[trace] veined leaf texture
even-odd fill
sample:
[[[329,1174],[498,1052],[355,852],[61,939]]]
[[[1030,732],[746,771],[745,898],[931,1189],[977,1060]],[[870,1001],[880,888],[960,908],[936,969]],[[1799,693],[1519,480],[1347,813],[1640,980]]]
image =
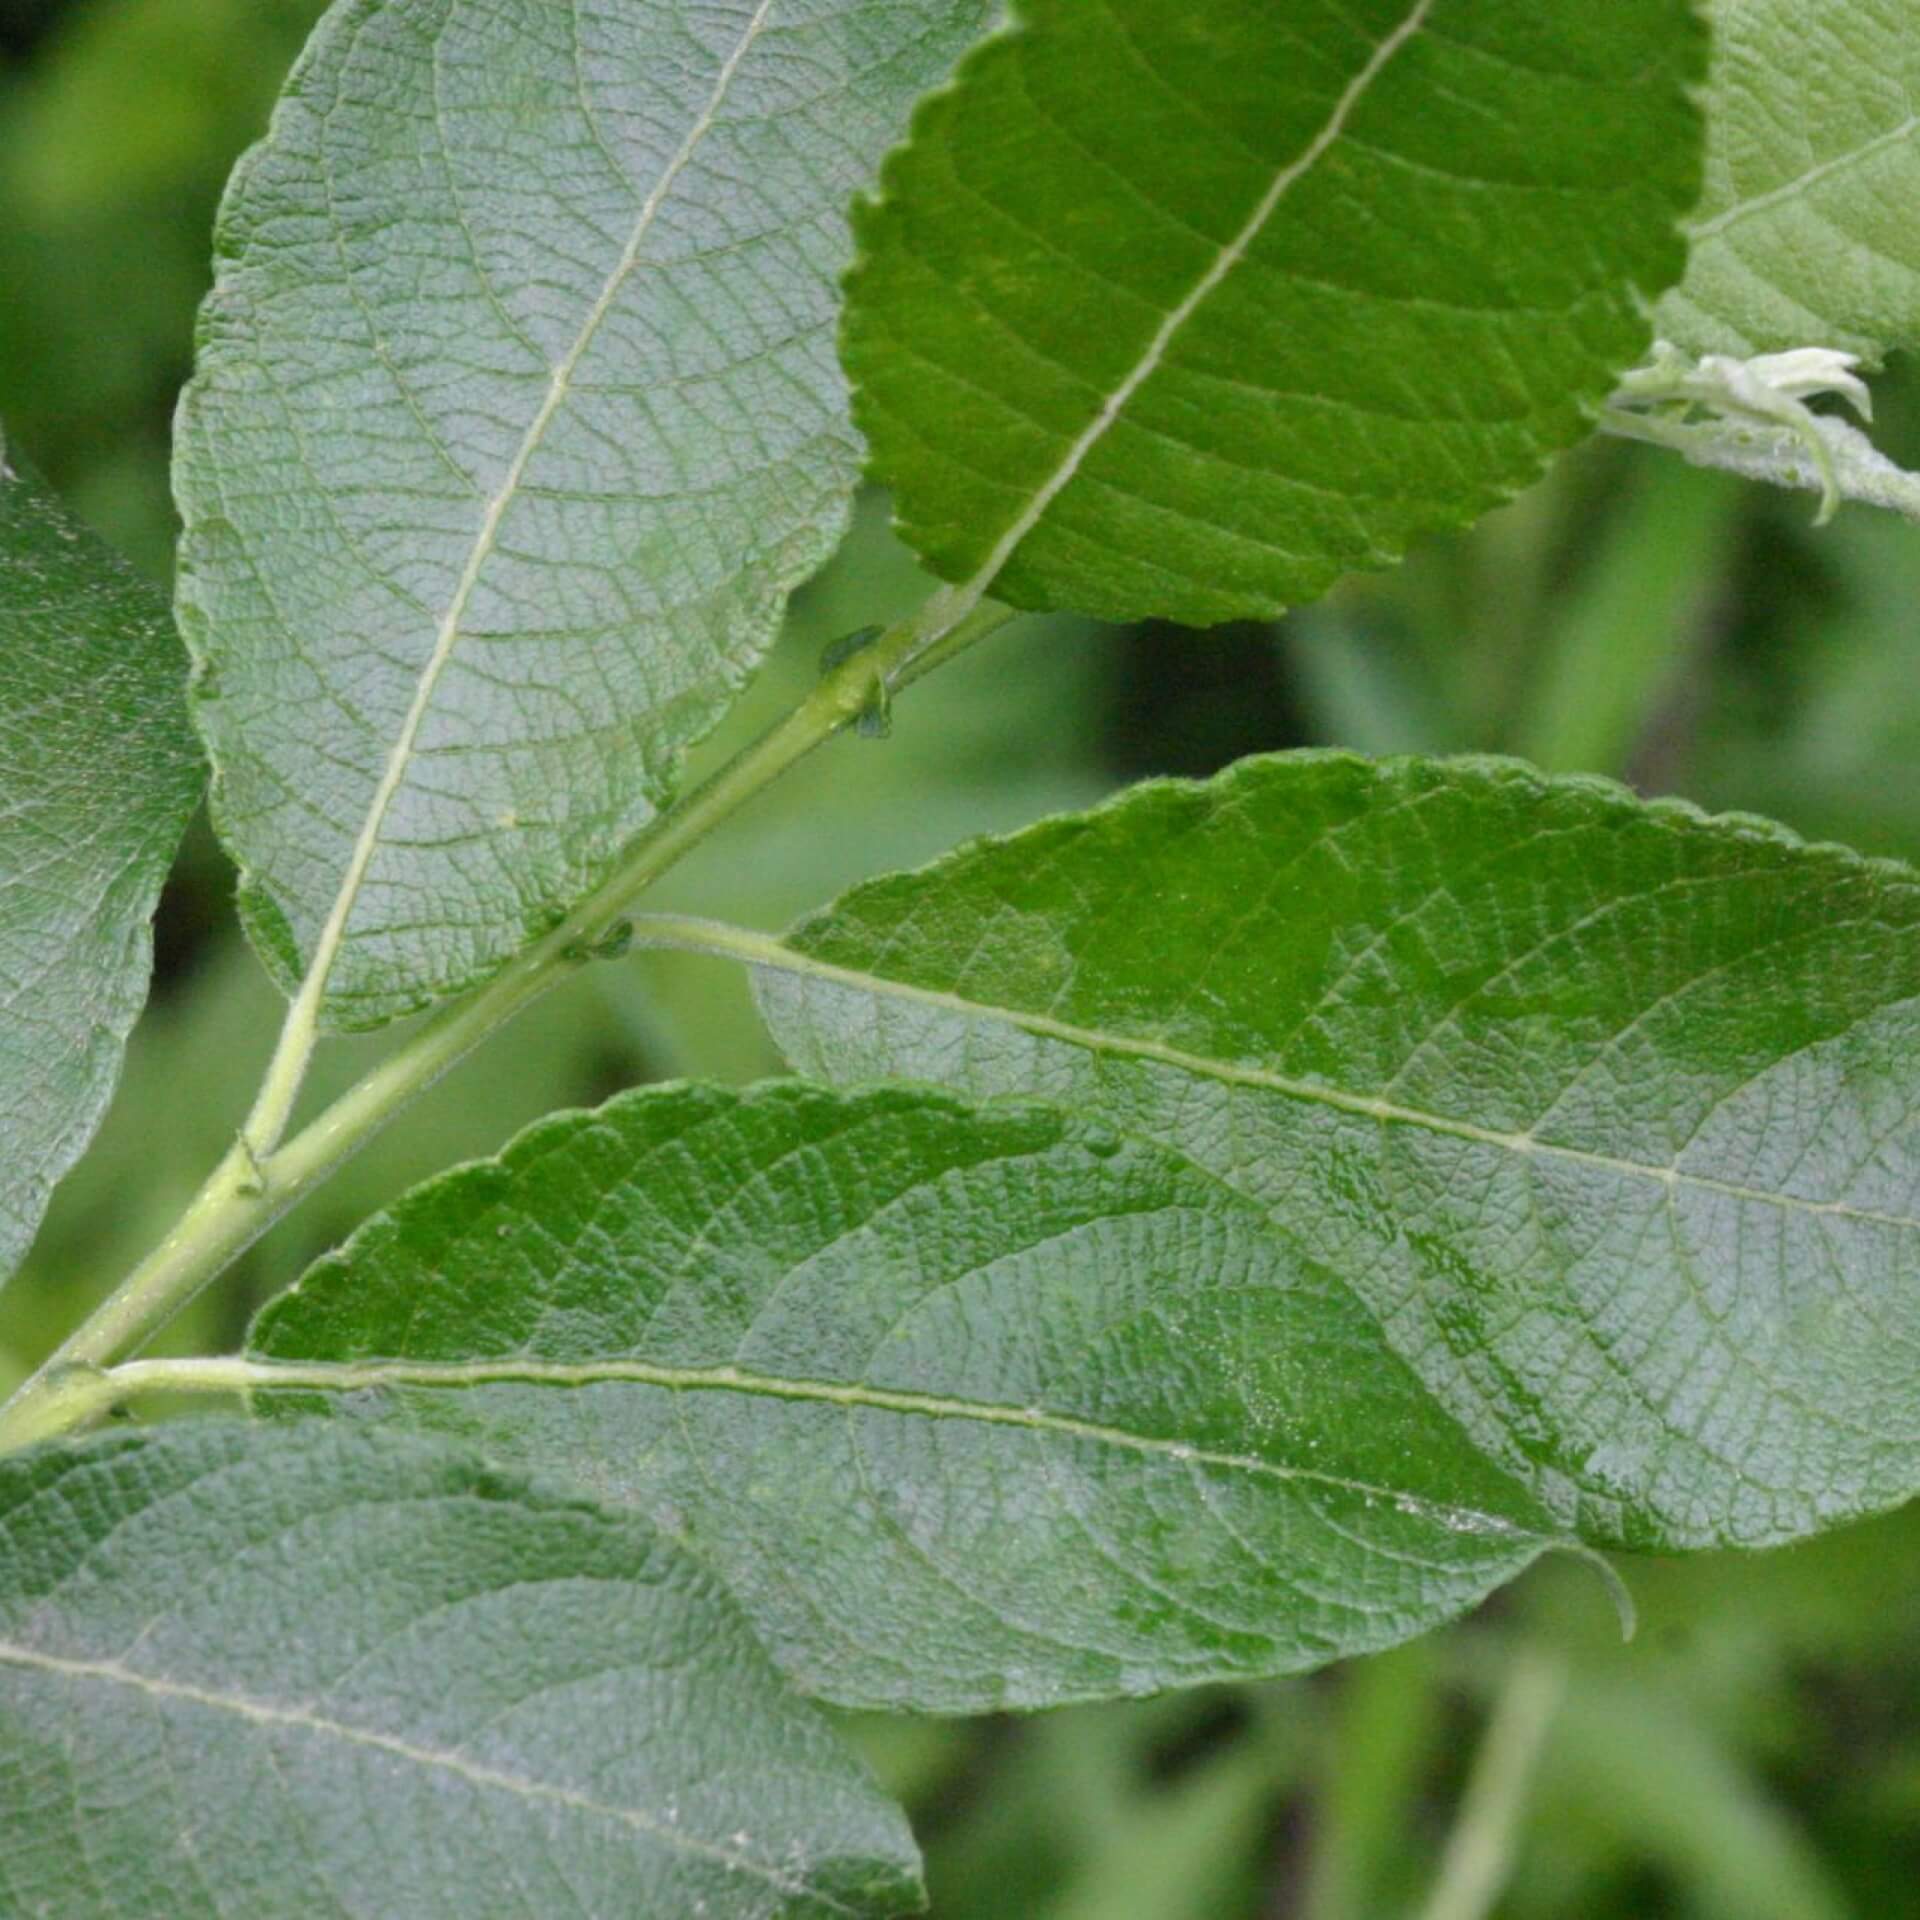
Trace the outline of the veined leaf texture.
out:
[[[181,411],[175,476],[185,524],[179,609],[198,662],[196,711],[213,760],[216,823],[244,870],[243,901],[255,939],[289,991],[303,979],[326,1026],[372,1026],[479,981],[597,882],[671,791],[681,750],[711,728],[776,635],[787,595],[838,543],[862,457],[832,345],[849,198],[987,15],[984,0],[564,0],[346,0],[328,15],[296,71],[267,139],[237,169],[219,226],[220,273],[202,319],[199,364]]]

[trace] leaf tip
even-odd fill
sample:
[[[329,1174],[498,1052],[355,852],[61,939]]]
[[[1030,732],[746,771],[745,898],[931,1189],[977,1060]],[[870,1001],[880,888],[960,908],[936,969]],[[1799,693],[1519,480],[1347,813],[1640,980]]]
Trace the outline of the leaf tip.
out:
[[[1555,1546],[1591,1569],[1595,1574],[1612,1605],[1619,1623],[1623,1643],[1631,1643],[1637,1635],[1639,1622],[1637,1604],[1626,1581],[1612,1561],[1602,1552],[1580,1541],[1570,1538],[1555,1542]]]

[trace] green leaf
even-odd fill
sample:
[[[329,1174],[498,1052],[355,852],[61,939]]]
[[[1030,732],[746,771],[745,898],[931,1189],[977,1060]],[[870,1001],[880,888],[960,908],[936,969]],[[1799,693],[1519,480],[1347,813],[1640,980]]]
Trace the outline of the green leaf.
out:
[[[1268,614],[1317,595],[1344,570],[1396,560],[1419,532],[1460,525],[1536,477],[1549,455],[1583,436],[1617,373],[1647,347],[1646,305],[1685,264],[1676,224],[1697,197],[1699,121],[1685,88],[1704,69],[1704,34],[1685,0],[1612,0],[1604,7],[1542,7],[1537,0],[1107,0],[1019,0],[1016,28],[971,56],[956,87],[928,101],[856,226],[864,256],[851,279],[843,351],[879,477],[895,489],[905,537],[962,592],[1128,620],[1154,613],[1195,624]]]
[[[86,1148],[112,1094],[127,1036],[147,996],[152,957],[150,922],[158,892],[199,792],[202,777],[184,702],[185,661],[162,597],[68,515],[39,481],[10,459],[0,439],[0,805],[0,1280],[14,1269],[37,1229],[53,1185]]]
[[[237,170],[219,227],[220,276],[202,317],[200,362],[183,407],[176,477],[185,526],[180,607],[199,670],[197,714],[214,759],[216,819],[241,865],[249,928],[285,985],[306,978],[328,1025],[372,1026],[481,979],[597,881],[670,792],[682,749],[711,726],[772,641],[788,594],[837,544],[862,454],[832,350],[838,276],[851,250],[842,207],[904,125],[909,107],[984,23],[987,0],[412,0],[341,0],[300,62],[267,140]]]
[[[1888,351],[1920,341],[1920,239],[1909,211],[1920,190],[1920,41],[1907,0],[1713,0],[1714,51],[1707,100],[1707,187],[1688,229],[1691,250],[1687,273],[1656,309],[1658,333],[1697,354],[1715,350],[1744,357],[1809,345],[1846,349],[1875,364]]]
[[[796,1684],[842,1702],[952,1711],[1024,1706],[1303,1668],[1405,1637],[1461,1610],[1555,1543],[1537,1504],[1483,1459],[1390,1351],[1353,1295],[1238,1195],[1178,1157],[1025,1103],[975,1110],[929,1090],[852,1093],[776,1083],[746,1095],[690,1086],[645,1091],[529,1130],[503,1156],[419,1189],[263,1313],[252,1335],[265,1408],[418,1421],[645,1511],[716,1565]]]
[[[300,1920],[324,1914],[489,1920],[639,1913],[738,1920],[895,1913],[917,1902],[917,1866],[905,1826],[818,1715],[788,1694],[713,1580],[640,1521],[539,1492],[442,1446],[312,1424],[280,1431],[199,1422],[11,1458],[0,1470],[0,1911],[74,1919],[231,1914]]]
[[[1353,1290],[1390,1342],[1476,1442],[1587,1541],[1658,1550],[1781,1541],[1905,1499],[1920,1488],[1920,882],[1909,870],[1801,842],[1769,823],[1641,802],[1600,780],[1549,780],[1514,762],[1390,761],[1312,753],[1249,761],[1208,785],[1169,783],[858,889],[779,947],[762,941],[764,1007],[795,1064],[837,1077],[940,1079],[977,1095],[1024,1091],[1178,1148],[1247,1196]]]

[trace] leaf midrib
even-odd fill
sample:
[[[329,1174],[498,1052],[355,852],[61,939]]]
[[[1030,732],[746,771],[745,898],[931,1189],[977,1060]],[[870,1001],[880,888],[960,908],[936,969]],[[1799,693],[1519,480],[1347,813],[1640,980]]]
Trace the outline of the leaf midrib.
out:
[[[1254,1066],[1215,1059],[1160,1042],[1084,1027],[1043,1014],[971,1000],[956,993],[912,985],[817,959],[772,938],[722,924],[661,917],[657,921],[635,920],[637,942],[702,952],[868,994],[926,1006],[967,1019],[999,1022],[1041,1039],[1057,1040],[1094,1053],[1125,1056],[1167,1065],[1192,1074],[1393,1125],[1406,1126],[1503,1150],[1527,1158],[1546,1158],[1654,1183],[1669,1190],[1688,1188],[1801,1214],[1910,1231],[1920,1226],[1920,1218],[1797,1195],[1542,1139],[1529,1132],[1502,1130]]]
[[[1912,138],[1920,129],[1920,114],[1911,114],[1897,126],[1883,131],[1857,146],[1818,163],[1786,182],[1739,202],[1707,220],[1686,227],[1687,238],[1694,243],[1715,238],[1761,213],[1799,198],[1824,181],[1846,173],[1888,147]]]
[[[752,1875],[786,1895],[820,1894],[773,1867],[717,1842],[704,1841],[635,1809],[596,1800],[575,1790],[482,1765],[459,1754],[331,1718],[306,1708],[282,1705],[141,1672],[117,1661],[74,1659],[0,1639],[0,1665],[13,1665],[64,1679],[93,1682],[135,1690],[151,1698],[223,1712],[256,1725],[289,1728],[379,1751],[422,1767],[449,1772],[475,1786],[619,1822],[673,1848]],[[829,1901],[835,1911],[853,1914],[854,1909]]]
[[[503,519],[519,493],[525,474],[569,392],[571,380],[626,283],[640,263],[640,253],[667,198],[716,121],[721,106],[745,58],[764,31],[777,0],[760,0],[738,43],[724,61],[707,102],[644,201],[627,242],[570,347],[552,369],[546,391],[499,485],[487,506],[367,812],[295,1001],[289,1024],[315,1025],[332,970],[345,943],[348,925],[381,840],[385,818],[411,767],[415,748],[438,685],[456,647],[467,608],[496,546]]]
[[[1452,1531],[1540,1546],[1557,1543],[1558,1536],[1532,1531],[1500,1516],[1353,1477],[1151,1435],[1034,1406],[966,1399],[855,1382],[838,1382],[765,1374],[736,1366],[674,1367],[627,1357],[572,1363],[515,1357],[464,1362],[235,1360],[182,1363],[154,1362],[149,1382],[141,1382],[139,1362],[116,1373],[131,1392],[143,1384],[183,1384],[248,1392],[303,1391],[346,1393],[380,1390],[458,1391],[500,1385],[562,1390],[623,1383],[676,1392],[730,1392],[765,1398],[1004,1427],[1115,1448],[1182,1464],[1318,1486],[1395,1506]]]
[[[1294,186],[1311,171],[1342,136],[1349,121],[1383,69],[1423,27],[1437,0],[1416,0],[1408,14],[1380,43],[1340,94],[1326,122],[1298,156],[1281,168],[1243,227],[1218,253],[1187,295],[1167,313],[1142,356],[1111,391],[1092,420],[970,578],[942,603],[946,624],[957,624],[986,594],[1148,380],[1162,368],[1176,338],[1224,282],[1241,265]]]

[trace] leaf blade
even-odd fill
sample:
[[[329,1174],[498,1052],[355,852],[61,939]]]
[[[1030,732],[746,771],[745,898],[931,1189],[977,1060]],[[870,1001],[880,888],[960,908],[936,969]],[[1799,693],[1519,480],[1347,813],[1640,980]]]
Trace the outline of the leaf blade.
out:
[[[1248,762],[1210,785],[1174,784],[858,889],[768,957],[761,1003],[795,1064],[837,1078],[933,1078],[977,1096],[1035,1094],[1179,1147],[1261,1206],[1355,1288],[1442,1405],[1589,1542],[1651,1548],[1770,1544],[1910,1497],[1920,1473],[1920,1422],[1903,1356],[1917,1338],[1899,1281],[1917,1246],[1899,1063],[1910,1056],[1917,887],[1905,870],[1803,845],[1766,823],[1643,804],[1600,781],[1547,781],[1512,762],[1388,762],[1311,754]],[[1123,932],[1154,899],[1181,903],[1143,940]]]
[[[1920,126],[1907,105],[1920,78],[1910,24],[1902,8],[1872,0],[1761,1],[1734,6],[1718,0],[1711,9],[1716,45],[1706,94],[1708,139],[1705,193],[1689,225],[1688,271],[1656,309],[1657,331],[1690,351],[1750,356],[1815,344],[1852,351],[1871,364],[1920,337],[1920,252],[1898,210],[1920,182]]]
[[[81,1154],[107,1108],[129,1031],[147,997],[152,955],[150,921],[162,882],[199,793],[203,774],[185,712],[185,661],[163,599],[65,511],[34,475],[10,469],[0,442],[0,641],[7,663],[0,708],[0,1026],[0,1282],[13,1271],[38,1226],[53,1185]]]
[[[839,207],[984,16],[982,0],[847,1],[795,13],[789,0],[699,8],[642,0],[601,7],[341,0],[314,38],[263,142],[236,172],[219,229],[223,268],[203,315],[200,362],[183,404],[176,480],[184,521],[180,616],[201,668],[197,715],[215,761],[217,821],[242,866],[250,930],[289,991],[303,979],[326,1025],[375,1025],[476,982],[593,885],[669,794],[681,752],[710,727],[771,643],[788,593],[837,543],[861,458],[830,344],[835,279],[848,248]]]
[[[742,1095],[699,1086],[648,1090],[529,1131],[501,1157],[422,1188],[262,1313],[250,1340],[256,1408],[422,1423],[654,1515],[718,1568],[783,1666],[805,1689],[839,1701],[949,1711],[1044,1703],[1302,1667],[1409,1633],[1470,1603],[1555,1543],[1532,1501],[1472,1453],[1339,1285],[1303,1263],[1244,1203],[1172,1155],[1081,1130],[1043,1107],[972,1108],[913,1089],[850,1094],[776,1083]]]
[[[954,89],[927,102],[857,225],[864,256],[851,278],[842,352],[856,385],[856,412],[913,546],[962,592],[1131,620],[1152,613],[1197,624],[1268,615],[1322,590],[1340,571],[1395,559],[1416,531],[1462,523],[1537,474],[1547,454],[1575,440],[1618,368],[1643,351],[1646,331],[1633,288],[1670,285],[1684,262],[1672,225],[1694,200],[1696,123],[1682,91],[1702,52],[1690,10],[1658,4],[1609,11],[1604,29],[1533,9],[1429,0],[1287,13],[1226,0],[1181,9],[1026,0],[1015,28],[970,56]],[[1604,126],[1617,145],[1585,140],[1575,129]]]
[[[664,1910],[734,1915],[885,1913],[914,1896],[913,1853],[903,1826],[816,1717],[783,1694],[725,1598],[646,1527],[528,1489],[443,1447],[322,1427],[263,1430],[201,1423],[20,1457],[0,1465],[0,1522],[13,1548],[0,1601],[0,1768],[14,1787],[0,1879],[21,1912],[190,1914],[237,1900],[258,1913],[360,1912],[525,1914],[599,1910],[640,1897]],[[712,1726],[682,1717],[687,1696],[725,1716],[739,1771],[715,1763]],[[756,1840],[734,1827],[788,1826]]]

